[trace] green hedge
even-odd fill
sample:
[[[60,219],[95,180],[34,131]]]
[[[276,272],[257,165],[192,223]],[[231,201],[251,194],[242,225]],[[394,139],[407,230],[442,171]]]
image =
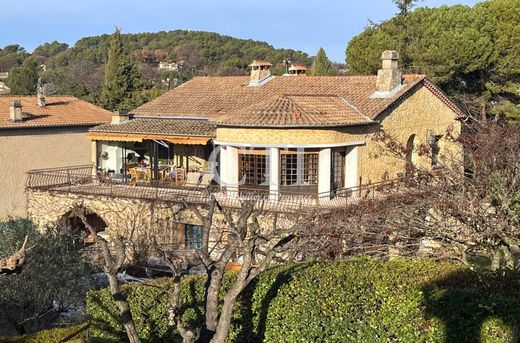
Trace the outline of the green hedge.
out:
[[[47,343],[70,342],[83,342],[88,324],[80,324],[62,328],[58,328],[40,331],[32,334],[20,336],[5,338],[0,338],[0,342],[5,343]]]
[[[401,259],[388,262],[372,259],[355,259],[344,262],[310,263],[281,266],[262,273],[246,291],[236,306],[233,327],[230,334],[230,342],[470,342],[510,342],[514,332],[520,328],[520,274],[513,272],[474,271],[451,263]],[[164,279],[145,285],[126,285],[123,289],[128,298],[141,338],[146,342],[180,341],[179,337],[167,326],[167,297],[170,282]],[[124,333],[117,321],[116,309],[107,289],[89,293],[87,297],[88,310],[92,318],[90,335],[108,340],[124,338]],[[183,285],[182,302],[185,309],[183,319],[193,325],[201,322],[203,314],[203,278],[186,278]],[[233,275],[226,278],[226,288]]]

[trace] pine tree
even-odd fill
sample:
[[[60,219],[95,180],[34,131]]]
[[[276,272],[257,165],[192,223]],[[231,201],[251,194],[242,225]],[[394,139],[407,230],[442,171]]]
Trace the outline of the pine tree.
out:
[[[320,49],[314,59],[313,64],[310,70],[309,74],[311,75],[320,76],[327,75],[331,75],[332,71],[332,68],[325,52],[323,48],[320,48]]]
[[[104,81],[101,96],[101,103],[106,109],[113,110],[128,110],[132,108],[136,105],[136,99],[141,88],[140,73],[133,58],[124,52],[120,29],[116,29],[111,38],[107,61],[105,69]]]
[[[420,0],[393,0],[394,4],[397,6],[398,10],[399,10],[398,15],[407,15]]]

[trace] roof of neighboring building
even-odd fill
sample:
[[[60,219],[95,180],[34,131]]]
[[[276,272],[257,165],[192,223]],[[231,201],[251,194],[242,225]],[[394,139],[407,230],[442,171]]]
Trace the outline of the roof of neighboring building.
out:
[[[248,87],[250,76],[206,77],[196,77],[176,88],[132,111],[137,116],[203,117],[217,120],[221,116],[254,105],[267,99],[286,94],[309,95],[331,95],[339,97],[351,104],[370,119],[374,119],[383,111],[400,97],[425,79],[425,75],[405,75],[402,89],[388,97],[375,98],[371,97],[376,91],[376,76],[308,76],[304,78],[284,77],[273,77],[270,81],[259,87]]]
[[[80,99],[70,96],[55,96],[46,98],[46,106],[42,107],[38,106],[37,100],[36,96],[0,96],[0,129],[34,128],[49,127],[93,126],[110,122],[112,113],[99,107]],[[23,121],[15,122],[10,120],[10,105],[16,101],[21,101]]]
[[[233,111],[214,120],[218,125],[231,126],[238,125],[242,126],[269,127],[333,126],[356,125],[374,123],[371,119],[362,114],[357,108],[341,97],[330,95],[283,95],[273,97],[250,106]]]
[[[147,119],[138,118],[117,124],[109,124],[101,125],[91,129],[90,132],[126,133],[163,135],[178,136],[196,136],[212,138],[216,136],[216,125],[206,120],[200,120],[180,119],[174,120],[162,119]]]
[[[289,67],[290,72],[291,71],[301,71],[299,70],[307,71],[309,68],[304,65],[298,64],[294,64]]]

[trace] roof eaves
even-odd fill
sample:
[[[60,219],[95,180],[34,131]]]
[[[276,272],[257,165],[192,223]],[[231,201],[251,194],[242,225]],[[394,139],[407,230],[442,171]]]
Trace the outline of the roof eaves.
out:
[[[319,124],[292,124],[288,125],[262,124],[253,124],[223,123],[217,123],[217,127],[223,127],[246,128],[282,128],[280,129],[289,128],[313,128],[328,127],[326,128],[335,127],[362,126],[376,124],[380,122],[369,119],[371,120],[366,122],[350,123],[341,123]]]
[[[13,126],[1,126],[0,124],[0,130],[22,129],[27,129],[48,128],[52,128],[73,127],[84,127],[97,126],[102,125],[107,123],[105,122],[94,122],[90,123],[85,123],[77,124],[79,123],[63,124],[46,124],[26,125],[28,124]]]

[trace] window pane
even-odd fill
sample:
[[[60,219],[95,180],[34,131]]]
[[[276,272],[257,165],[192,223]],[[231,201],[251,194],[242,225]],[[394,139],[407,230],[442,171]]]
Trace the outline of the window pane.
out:
[[[268,177],[268,173],[267,156],[259,154],[239,154],[240,161],[239,170],[240,176],[240,180],[243,180],[246,185],[258,186],[267,184]]]
[[[285,186],[298,185],[317,185],[318,179],[318,153],[310,153],[294,152],[284,153],[280,157],[281,164],[280,177],[281,178],[280,183]]]
[[[202,238],[201,227],[197,225],[185,224],[185,247],[188,248],[196,249],[200,249],[202,244]]]

